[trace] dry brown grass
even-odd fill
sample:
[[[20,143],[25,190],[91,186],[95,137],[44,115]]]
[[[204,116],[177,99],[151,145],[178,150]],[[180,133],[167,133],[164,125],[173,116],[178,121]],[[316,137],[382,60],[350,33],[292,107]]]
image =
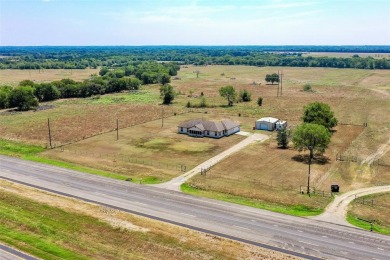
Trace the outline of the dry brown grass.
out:
[[[66,211],[73,214],[93,217],[113,227],[108,229],[101,225],[90,223],[85,225],[85,232],[78,232],[78,237],[73,242],[69,241],[64,244],[59,240],[56,245],[61,245],[81,256],[96,259],[298,259],[293,257],[269,250],[247,245],[175,226],[95,205],[41,191],[0,179],[0,191],[8,196],[16,196]],[[55,230],[63,234],[68,230]],[[40,223],[37,218],[35,222]]]
[[[348,209],[348,214],[352,214],[353,216],[358,217],[362,219],[373,221],[375,226],[379,225],[381,228],[385,229],[387,234],[390,234],[390,218],[389,220],[390,212],[390,193],[382,193],[380,194],[376,194],[364,197],[365,201],[365,204],[363,204],[363,198],[359,198],[353,201],[350,205]]]
[[[274,202],[286,205],[304,205],[312,207],[323,207],[329,201],[320,197],[311,199],[306,196],[299,195],[300,186],[306,186],[308,169],[307,160],[307,155],[301,154],[292,148],[288,149],[278,149],[274,138],[264,143],[259,143],[249,146],[239,153],[233,155],[224,160],[209,171],[206,177],[202,176],[197,176],[190,180],[191,184],[205,190],[211,190],[245,197],[267,202]],[[337,152],[346,148],[352,140],[361,133],[364,127],[350,126],[338,126],[332,138],[332,142],[323,157],[318,157],[318,159],[313,161],[311,172],[311,184],[319,189],[329,190],[328,183],[317,185],[318,181],[334,166],[338,163],[335,160]]]
[[[135,178],[148,177],[155,177],[161,180],[167,180],[180,174],[182,169],[180,165],[186,165],[187,171],[206,160],[230,147],[244,138],[244,137],[236,135],[219,139],[207,138],[194,138],[177,133],[177,125],[184,121],[194,118],[222,119],[218,116],[203,115],[191,113],[187,114],[174,116],[164,119],[164,127],[161,127],[162,121],[158,120],[120,130],[118,142],[116,139],[116,131],[86,139],[71,145],[65,146],[63,151],[57,149],[48,151],[42,154],[50,158],[58,159],[91,167],[104,170],[117,172],[127,176]]]
[[[76,81],[80,81],[84,80],[88,78],[93,74],[98,74],[99,69],[76,69],[70,70],[62,69],[54,70],[56,69],[44,70],[12,70],[6,69],[8,70],[0,70],[0,86],[3,85],[17,86],[20,81],[25,80],[31,80],[37,83],[43,82],[47,82],[64,79],[72,79]]]

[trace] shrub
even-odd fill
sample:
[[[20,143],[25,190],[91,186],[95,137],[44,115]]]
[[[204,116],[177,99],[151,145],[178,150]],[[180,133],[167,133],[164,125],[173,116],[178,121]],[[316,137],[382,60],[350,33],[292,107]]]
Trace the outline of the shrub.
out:
[[[313,90],[312,91],[312,86],[309,84],[305,84],[303,87],[303,91],[308,92],[312,92]]]
[[[240,90],[239,97],[241,102],[247,102],[251,101],[251,93],[249,91],[245,90]]]
[[[257,101],[257,104],[260,106],[262,106],[263,98],[261,97],[259,97]]]

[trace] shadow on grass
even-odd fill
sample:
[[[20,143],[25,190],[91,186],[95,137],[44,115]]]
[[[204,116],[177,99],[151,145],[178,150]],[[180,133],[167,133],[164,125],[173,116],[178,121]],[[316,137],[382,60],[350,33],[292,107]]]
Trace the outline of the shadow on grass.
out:
[[[330,163],[330,159],[328,157],[320,155],[317,155],[312,159],[311,164],[325,165],[326,164]],[[292,157],[291,159],[297,162],[299,162],[307,164],[309,163],[309,155],[303,155],[299,154]]]

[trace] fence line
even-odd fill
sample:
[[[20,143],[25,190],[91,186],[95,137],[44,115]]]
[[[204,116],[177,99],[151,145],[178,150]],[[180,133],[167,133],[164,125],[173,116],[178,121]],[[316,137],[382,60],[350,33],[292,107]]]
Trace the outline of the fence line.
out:
[[[115,129],[111,129],[97,133],[84,136],[77,138],[72,141],[65,143],[55,143],[55,139],[52,144],[52,148],[58,148],[70,145],[86,139],[112,132],[117,131],[116,127]],[[138,123],[134,123],[123,127],[119,127],[118,130],[124,129],[136,126],[155,121],[163,119],[160,117],[156,117],[149,120],[144,120]],[[188,113],[189,113],[189,111],[186,111],[182,112],[174,112],[169,115],[165,115],[164,113],[164,118],[169,118],[178,115],[182,115]],[[48,143],[46,143],[46,148],[50,148]]]
[[[161,162],[149,159],[140,158],[132,157],[128,155],[119,153],[101,153],[93,152],[85,150],[77,149],[66,149],[62,146],[56,150],[60,152],[65,152],[81,156],[85,156],[104,159],[115,161],[128,162],[126,163],[138,164],[163,169],[173,170],[177,170],[181,172],[185,169],[189,170],[193,168],[193,166],[189,166],[183,163],[173,163]]]

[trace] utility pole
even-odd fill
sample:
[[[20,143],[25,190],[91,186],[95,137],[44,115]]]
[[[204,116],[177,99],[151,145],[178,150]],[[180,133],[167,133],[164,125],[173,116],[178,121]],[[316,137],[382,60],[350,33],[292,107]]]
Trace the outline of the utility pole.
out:
[[[280,89],[281,87],[280,92],[281,97],[282,95],[282,85],[283,71],[281,71],[280,80]]]
[[[117,125],[116,129],[117,131],[117,140],[119,140],[119,120],[117,119],[116,121]]]
[[[48,117],[48,129],[49,143],[51,149],[52,147],[52,142],[51,133],[50,124],[50,120]]]
[[[310,153],[309,156],[309,166],[308,177],[307,192],[307,193],[309,196],[310,198],[310,182],[311,166],[311,155],[313,147],[311,146],[309,146]]]
[[[278,84],[277,93],[277,97],[279,97],[279,93],[280,81],[280,73],[278,69]]]
[[[164,123],[164,110],[162,106],[162,115],[161,120],[162,118],[162,123],[161,127],[163,127]]]

